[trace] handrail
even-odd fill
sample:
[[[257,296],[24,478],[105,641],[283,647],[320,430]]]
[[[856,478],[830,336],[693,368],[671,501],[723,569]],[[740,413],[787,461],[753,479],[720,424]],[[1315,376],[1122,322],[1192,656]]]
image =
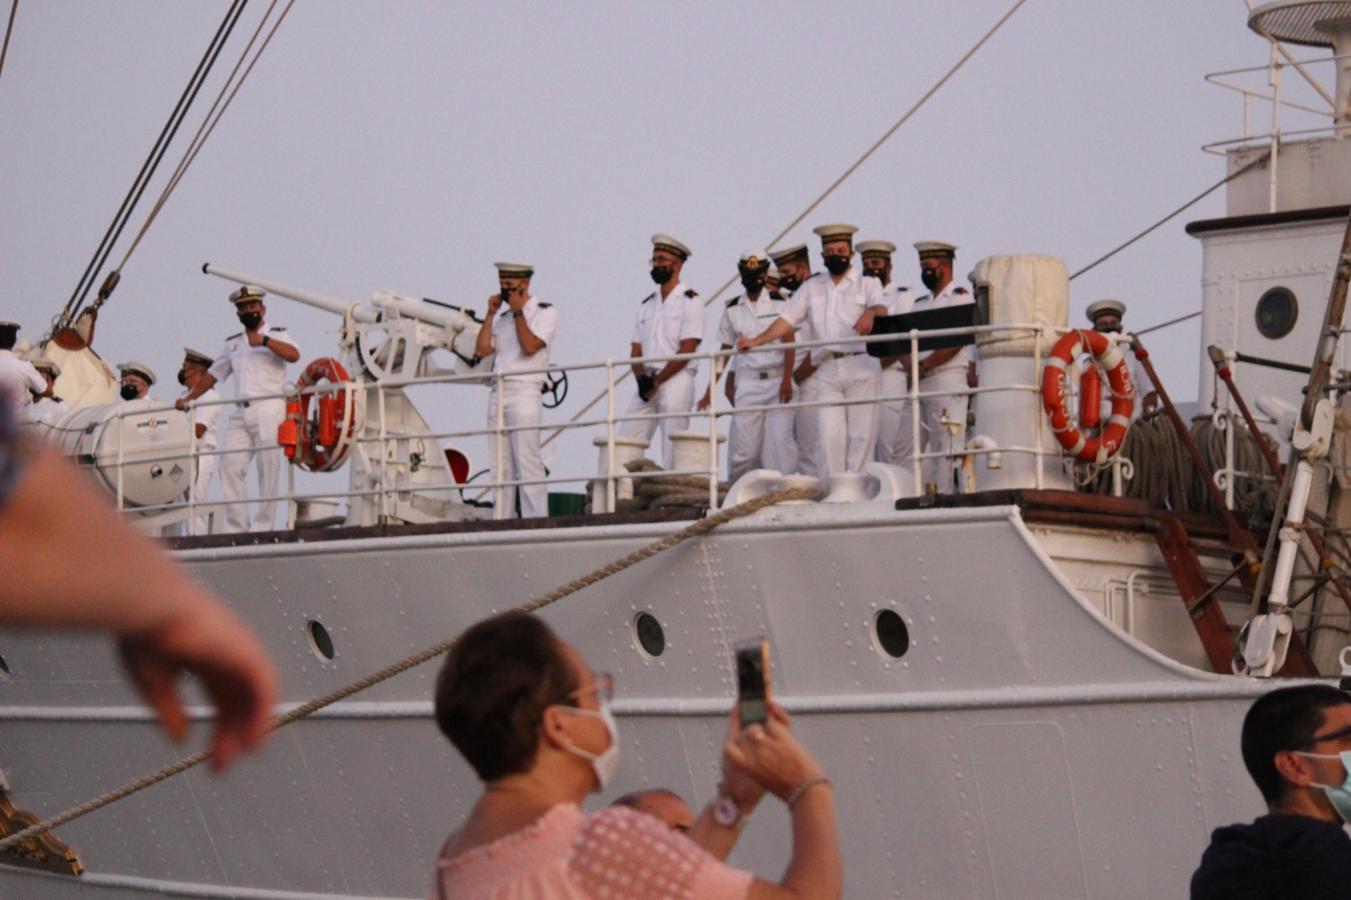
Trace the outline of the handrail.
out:
[[[1060,458],[1059,448],[1045,448],[1040,427],[1033,429],[1037,439],[1034,446],[1001,446],[996,450],[963,447],[948,451],[922,451],[920,401],[927,398],[959,394],[969,398],[994,393],[1036,393],[1046,336],[1056,337],[1074,328],[1019,322],[796,342],[790,345],[797,349],[905,341],[915,348],[920,339],[964,335],[1008,334],[1008,340],[1033,338],[1032,378],[1008,384],[965,387],[950,391],[922,390],[917,368],[919,355],[912,348],[910,382],[904,393],[879,392],[877,396],[850,400],[800,400],[724,408],[717,403],[718,391],[712,390],[708,410],[639,413],[619,412],[613,382],[614,369],[637,362],[657,364],[675,359],[708,361],[710,376],[737,352],[716,347],[691,353],[604,360],[567,366],[571,371],[605,370],[610,382],[605,416],[570,422],[506,426],[501,384],[560,368],[556,365],[506,373],[440,374],[367,383],[348,383],[347,388],[376,394],[376,420],[352,442],[378,446],[378,455],[386,459],[391,442],[413,437],[392,432],[386,418],[385,397],[388,390],[427,384],[490,384],[497,397],[493,427],[418,432],[415,437],[435,443],[448,439],[479,438],[490,440],[497,464],[491,481],[475,483],[473,487],[494,495],[493,518],[509,516],[503,500],[509,490],[537,484],[589,484],[605,478],[604,494],[609,509],[615,509],[618,481],[634,482],[653,477],[676,475],[708,477],[710,508],[717,506],[720,468],[718,421],[739,413],[859,405],[909,400],[912,443],[910,459],[917,494],[923,493],[923,461],[982,456],[992,452],[1030,455],[1036,459],[1036,485],[1044,486],[1044,457]],[[705,418],[708,423],[707,467],[676,471],[616,472],[614,439],[621,422]],[[577,431],[605,427],[606,473],[561,471],[540,479],[512,479],[504,477],[505,443],[511,433],[557,429]],[[463,492],[469,485],[440,483],[422,486],[389,477],[367,489],[348,484],[346,491],[299,492],[296,487],[293,466],[289,466],[284,491],[271,497],[248,497],[247,503],[286,501],[288,526],[294,526],[296,505],[300,500],[378,498],[382,521],[389,516],[392,495]],[[195,401],[187,406],[191,424],[200,408],[243,404],[333,391],[334,386],[327,383],[276,393]],[[189,489],[186,500],[131,509],[140,516],[183,509],[190,524],[201,510],[225,506],[227,500],[194,500]],[[126,460],[123,443],[119,441],[117,465],[118,506],[127,510],[121,487],[126,466],[183,459],[183,453],[137,454],[134,463]],[[194,427],[189,428],[190,458],[277,450],[275,443],[228,449],[198,447]],[[114,412],[114,418],[173,410],[173,405]]]

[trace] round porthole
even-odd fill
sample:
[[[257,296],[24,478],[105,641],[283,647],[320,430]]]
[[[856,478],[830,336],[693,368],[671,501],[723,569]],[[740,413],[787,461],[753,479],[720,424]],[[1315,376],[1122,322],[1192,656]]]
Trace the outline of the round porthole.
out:
[[[875,644],[879,651],[891,658],[901,658],[910,648],[910,639],[908,628],[900,615],[892,609],[883,609],[876,614],[873,623],[873,635]]]
[[[664,652],[666,644],[664,629],[656,617],[647,612],[639,612],[633,620],[633,632],[636,643],[641,652],[651,658],[660,657]]]
[[[1298,305],[1295,295],[1288,288],[1276,287],[1268,290],[1263,294],[1256,305],[1255,314],[1257,328],[1262,335],[1269,339],[1278,339],[1290,334],[1298,318]]]
[[[309,620],[307,624],[307,632],[312,652],[321,659],[327,661],[333,660],[335,656],[335,649],[332,637],[324,625],[317,620]]]

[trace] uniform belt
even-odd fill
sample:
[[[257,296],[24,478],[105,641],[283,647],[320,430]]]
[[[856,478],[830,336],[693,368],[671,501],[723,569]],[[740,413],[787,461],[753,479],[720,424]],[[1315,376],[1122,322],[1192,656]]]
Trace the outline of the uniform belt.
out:
[[[831,359],[838,360],[853,356],[864,355],[864,351],[843,352],[839,351],[830,351]]]

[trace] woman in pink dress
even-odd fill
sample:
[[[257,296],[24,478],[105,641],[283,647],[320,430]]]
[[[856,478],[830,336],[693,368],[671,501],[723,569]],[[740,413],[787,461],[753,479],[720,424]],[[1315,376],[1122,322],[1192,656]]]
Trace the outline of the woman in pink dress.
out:
[[[827,900],[841,896],[842,874],[832,790],[812,755],[793,737],[786,714],[774,705],[768,723],[741,729],[736,708],[729,719],[719,799],[704,809],[686,837],[651,816],[625,807],[609,807],[590,817],[579,808],[589,794],[606,788],[618,765],[620,743],[609,707],[612,679],[594,674],[580,654],[535,616],[511,612],[484,621],[467,630],[448,654],[436,684],[436,716],[440,727],[484,783],[484,791],[460,829],[451,835],[440,851],[430,900],[578,900],[635,898],[700,900],[792,898]],[[787,802],[792,820],[792,856],[783,878],[777,885],[723,864],[745,821],[766,791]]]

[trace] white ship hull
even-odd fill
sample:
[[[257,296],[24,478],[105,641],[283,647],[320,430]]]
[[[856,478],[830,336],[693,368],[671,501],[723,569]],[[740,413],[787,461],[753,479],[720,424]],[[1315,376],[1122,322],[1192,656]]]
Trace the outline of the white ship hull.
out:
[[[542,614],[600,670],[614,671],[625,762],[611,794],[659,784],[701,804],[714,794],[725,712],[734,693],[729,651],[736,639],[764,632],[773,640],[778,695],[837,786],[849,897],[1140,897],[1180,895],[1214,827],[1261,813],[1237,750],[1239,723],[1252,698],[1270,684],[1193,669],[1136,640],[1104,616],[1078,562],[1052,560],[1045,548],[1106,539],[1122,548],[1108,565],[1132,566],[1129,539],[1034,533],[1016,505],[896,512],[887,504],[777,506],[680,546],[548,608]],[[463,818],[479,786],[431,721],[432,664],[290,727],[223,779],[198,769],[59,830],[88,870],[80,879],[0,868],[0,896],[411,897],[425,895],[437,846]],[[263,637],[281,669],[287,703],[303,702],[620,556],[682,525],[682,523],[449,533],[190,550],[181,554],[201,579],[233,601]],[[177,757],[122,681],[110,645],[94,639],[7,635],[2,651],[13,677],[0,687],[4,770],[19,806],[45,815],[115,786]],[[786,863],[789,825],[780,804],[769,799],[748,828],[731,861],[774,878]],[[875,644],[873,617],[894,608],[909,628],[909,652],[894,660]],[[1132,612],[1134,630],[1177,617],[1184,645],[1193,638],[1177,598],[1154,597]],[[667,647],[657,659],[639,650],[632,623],[645,610],[663,625]],[[332,662],[316,656],[306,626],[322,621],[337,651]]]

